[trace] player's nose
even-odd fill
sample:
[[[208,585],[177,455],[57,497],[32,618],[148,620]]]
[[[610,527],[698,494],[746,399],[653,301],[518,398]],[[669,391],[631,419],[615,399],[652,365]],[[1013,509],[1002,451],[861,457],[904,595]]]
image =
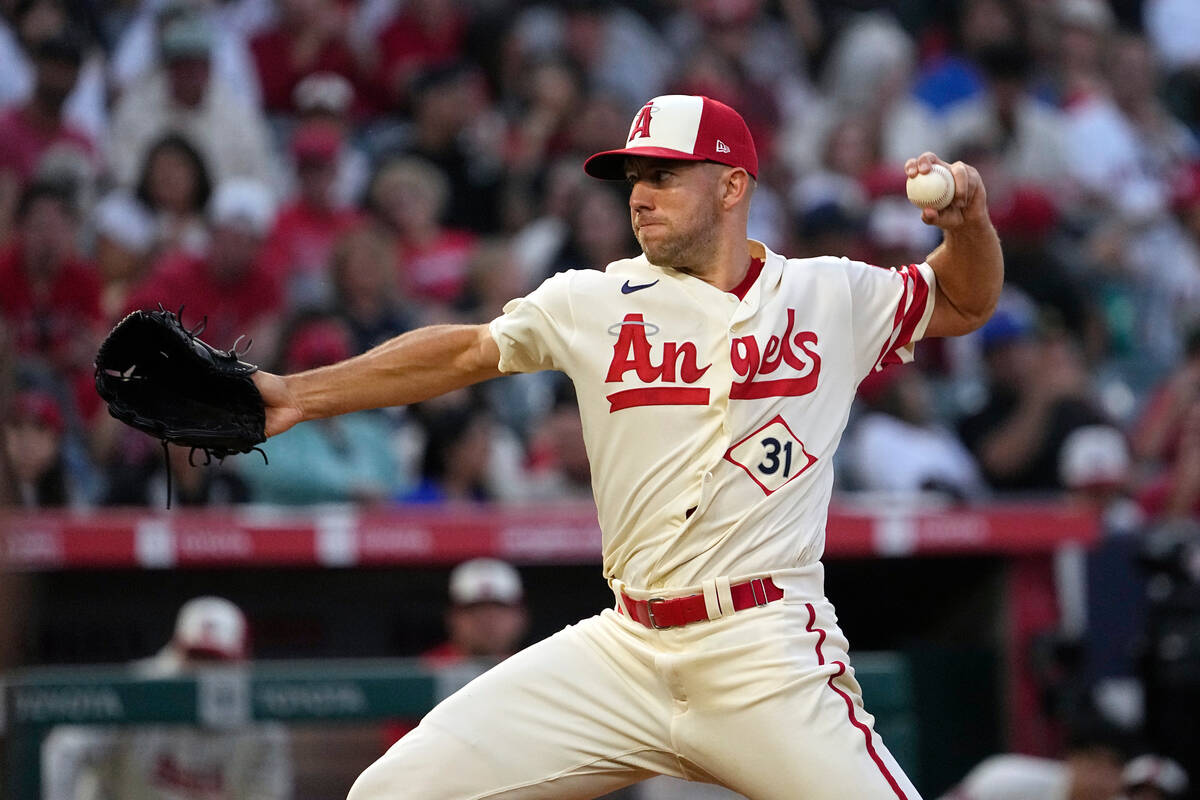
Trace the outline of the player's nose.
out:
[[[630,208],[634,211],[649,209],[653,207],[653,190],[648,186],[646,181],[638,180],[633,183],[629,199]]]

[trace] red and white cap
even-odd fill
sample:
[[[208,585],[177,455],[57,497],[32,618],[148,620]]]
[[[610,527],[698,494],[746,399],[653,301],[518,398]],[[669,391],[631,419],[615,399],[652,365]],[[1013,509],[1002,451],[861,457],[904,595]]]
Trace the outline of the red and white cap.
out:
[[[240,660],[248,657],[248,628],[246,618],[238,606],[226,599],[212,596],[204,596],[191,599],[182,606],[177,617],[173,641],[175,648],[184,656],[226,660]]]
[[[465,606],[483,603],[496,603],[504,605],[515,605],[521,603],[523,595],[522,581],[517,570],[506,562],[489,558],[478,558],[460,564],[451,572],[449,582],[449,593],[452,604]]]
[[[665,95],[651,99],[634,116],[625,148],[595,154],[585,161],[584,169],[587,174],[600,179],[625,180],[624,160],[628,155],[692,161],[707,161],[743,168],[753,177],[757,178],[758,158],[751,134],[742,116],[725,104],[704,96],[682,95]]]

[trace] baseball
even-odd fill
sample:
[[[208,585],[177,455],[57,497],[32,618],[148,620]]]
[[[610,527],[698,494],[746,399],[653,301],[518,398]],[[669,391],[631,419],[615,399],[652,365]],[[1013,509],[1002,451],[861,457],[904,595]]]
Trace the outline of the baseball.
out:
[[[930,171],[908,179],[906,185],[907,198],[915,205],[922,208],[930,207],[940,210],[949,205],[954,196],[954,177],[948,168],[940,164],[933,164]]]

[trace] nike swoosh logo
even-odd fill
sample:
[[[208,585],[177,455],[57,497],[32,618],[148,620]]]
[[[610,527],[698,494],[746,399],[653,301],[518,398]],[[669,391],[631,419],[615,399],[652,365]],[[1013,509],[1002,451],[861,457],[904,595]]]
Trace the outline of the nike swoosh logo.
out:
[[[621,292],[624,294],[628,294],[648,288],[658,283],[660,281],[656,280],[654,282],[638,285],[631,285],[627,279],[621,287]]]

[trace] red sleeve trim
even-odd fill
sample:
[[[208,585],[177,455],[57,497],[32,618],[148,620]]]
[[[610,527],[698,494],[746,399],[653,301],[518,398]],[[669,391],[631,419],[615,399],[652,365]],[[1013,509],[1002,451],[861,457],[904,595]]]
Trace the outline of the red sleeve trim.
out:
[[[929,295],[929,285],[915,263],[894,271],[903,279],[903,290],[896,309],[891,334],[885,342],[876,361],[876,369],[902,362],[900,351],[911,343],[914,332],[926,312]]]

